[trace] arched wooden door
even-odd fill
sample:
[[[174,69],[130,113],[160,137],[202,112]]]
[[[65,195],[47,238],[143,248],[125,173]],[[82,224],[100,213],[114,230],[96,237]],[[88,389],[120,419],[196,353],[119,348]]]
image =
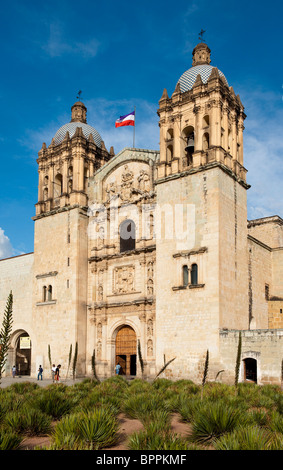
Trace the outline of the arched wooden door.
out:
[[[124,325],[118,332],[116,338],[116,342],[115,346],[116,350],[116,364],[119,363],[121,367],[120,374],[125,375],[136,375],[136,363],[137,341],[136,334],[134,330],[129,326]]]

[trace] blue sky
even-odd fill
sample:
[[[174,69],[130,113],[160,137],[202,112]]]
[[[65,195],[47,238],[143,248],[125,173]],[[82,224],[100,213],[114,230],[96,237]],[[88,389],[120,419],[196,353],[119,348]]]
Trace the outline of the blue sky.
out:
[[[230,1],[180,0],[176,3],[166,0],[132,2],[73,0],[48,1],[44,3],[32,0],[16,0],[1,4],[1,79],[0,95],[2,111],[0,115],[0,258],[33,251],[33,220],[37,195],[37,154],[44,141],[48,146],[58,128],[70,121],[70,108],[76,100],[77,92],[82,89],[81,98],[88,108],[88,123],[94,126],[101,135],[108,149],[113,145],[116,153],[126,146],[132,146],[132,128],[115,128],[114,123],[119,116],[127,113],[137,106],[136,147],[159,149],[159,131],[156,110],[164,88],[171,95],[179,78],[191,65],[193,48],[198,42],[198,32],[206,29],[205,38],[212,52],[212,63],[222,71],[244,104],[246,113],[244,140],[244,163],[248,171],[248,181],[252,186],[248,193],[248,218],[254,218],[277,214],[283,216],[282,203],[283,111],[282,2]]]

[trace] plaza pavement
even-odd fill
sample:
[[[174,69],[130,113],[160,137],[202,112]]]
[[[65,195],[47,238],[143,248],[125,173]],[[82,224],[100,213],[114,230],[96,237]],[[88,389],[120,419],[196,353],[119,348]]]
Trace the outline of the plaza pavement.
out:
[[[14,378],[11,376],[7,377],[2,377],[0,380],[0,388],[4,388],[9,386],[15,383],[19,383],[28,382],[37,383],[40,387],[45,387],[53,383],[51,377],[47,378],[44,378],[44,375],[42,380],[37,380],[37,377],[25,376],[17,376]],[[63,376],[59,383],[61,383],[70,386],[74,385],[74,384],[82,381],[87,377],[76,378],[74,381],[73,378],[69,377],[66,380]]]

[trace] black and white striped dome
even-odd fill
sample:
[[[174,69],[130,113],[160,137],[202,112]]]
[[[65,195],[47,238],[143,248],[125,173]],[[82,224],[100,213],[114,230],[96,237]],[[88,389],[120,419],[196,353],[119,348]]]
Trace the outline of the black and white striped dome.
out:
[[[95,128],[85,123],[79,122],[69,122],[61,127],[56,133],[54,137],[54,141],[55,145],[59,144],[63,141],[65,137],[67,132],[69,132],[69,135],[71,139],[73,137],[75,133],[77,128],[82,128],[83,135],[87,138],[89,138],[90,134],[92,134],[95,144],[99,147],[101,147],[102,138]]]
[[[191,90],[195,82],[198,75],[200,75],[203,83],[207,83],[208,80],[214,67],[208,64],[204,64],[200,65],[195,65],[185,72],[183,74],[178,81],[182,93],[186,91]],[[218,69],[219,75],[224,78],[226,84],[228,85],[226,78],[222,72]]]

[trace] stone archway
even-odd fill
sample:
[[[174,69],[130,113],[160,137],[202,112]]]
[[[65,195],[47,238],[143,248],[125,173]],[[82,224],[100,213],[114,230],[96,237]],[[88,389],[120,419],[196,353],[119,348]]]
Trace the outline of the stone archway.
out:
[[[116,365],[118,362],[121,366],[121,375],[136,375],[137,365],[137,339],[136,334],[132,327],[127,325],[123,325],[118,331],[116,336],[115,345],[115,353]]]
[[[13,354],[12,365],[16,365],[17,374],[21,376],[27,376],[31,375],[31,357],[32,347],[30,338],[29,334],[25,331],[21,330],[16,332],[13,336],[11,343]]]

